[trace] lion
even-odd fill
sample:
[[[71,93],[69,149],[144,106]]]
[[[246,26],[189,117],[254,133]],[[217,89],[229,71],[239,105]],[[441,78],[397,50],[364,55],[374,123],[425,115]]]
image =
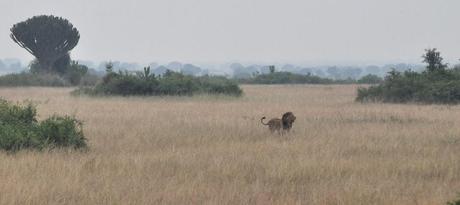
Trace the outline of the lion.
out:
[[[296,118],[292,112],[287,112],[283,114],[281,119],[277,118],[273,118],[266,123],[263,122],[264,119],[266,119],[266,117],[262,117],[261,119],[261,123],[264,125],[268,125],[269,127],[269,129],[272,133],[276,131],[279,133],[285,132],[283,131],[289,132],[292,127],[293,122],[297,119]]]

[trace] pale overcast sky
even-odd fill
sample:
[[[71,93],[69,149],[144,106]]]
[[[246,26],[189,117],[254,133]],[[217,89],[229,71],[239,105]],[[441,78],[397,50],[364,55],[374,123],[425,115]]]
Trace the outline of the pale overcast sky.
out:
[[[458,23],[460,16],[460,0],[454,0],[214,0],[26,0],[0,0],[0,58],[18,58],[29,61],[33,57],[13,42],[9,36],[11,26],[34,15],[51,14],[64,17],[74,24],[80,32],[81,38],[79,43],[72,53],[72,58],[98,61],[109,60],[118,60],[145,63],[154,61],[159,62],[176,61],[189,62],[227,62],[231,61],[252,62],[283,62],[300,63],[304,62],[333,64],[338,62],[353,63],[419,62],[425,48],[435,47],[442,51],[444,57],[454,63],[460,56],[460,27]]]

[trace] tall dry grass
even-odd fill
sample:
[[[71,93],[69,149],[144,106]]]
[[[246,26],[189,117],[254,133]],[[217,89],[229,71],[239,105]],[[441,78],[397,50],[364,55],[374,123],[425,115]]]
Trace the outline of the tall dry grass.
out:
[[[177,97],[134,97],[130,98],[114,97],[99,98],[73,97],[69,95],[70,89],[46,88],[0,88],[0,96],[13,101],[31,99],[38,104],[39,115],[44,118],[54,113],[75,115],[85,122],[84,131],[89,139],[90,151],[85,153],[60,150],[45,152],[22,152],[12,155],[0,153],[0,204],[359,204],[442,204],[453,199],[460,190],[460,106],[423,105],[360,104],[354,102],[356,86],[244,86],[245,96],[241,98],[202,96],[181,98]],[[271,135],[266,127],[260,125],[260,116],[278,117],[285,111],[293,111],[297,117],[291,134],[285,136]]]

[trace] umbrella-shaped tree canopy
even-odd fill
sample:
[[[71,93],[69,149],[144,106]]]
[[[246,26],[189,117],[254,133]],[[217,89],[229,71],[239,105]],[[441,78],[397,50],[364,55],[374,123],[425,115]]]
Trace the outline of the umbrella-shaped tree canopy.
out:
[[[61,57],[68,54],[78,43],[80,36],[78,30],[67,20],[63,18],[50,15],[43,15],[39,16],[35,16],[24,21],[16,24],[11,28],[11,38],[20,46],[36,57],[43,71],[50,72],[53,70],[53,64]]]

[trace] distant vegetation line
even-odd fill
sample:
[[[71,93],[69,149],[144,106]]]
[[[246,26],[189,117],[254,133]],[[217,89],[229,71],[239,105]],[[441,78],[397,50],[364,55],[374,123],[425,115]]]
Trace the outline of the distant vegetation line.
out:
[[[163,74],[168,70],[179,72],[184,74],[197,76],[210,75],[221,75],[230,78],[245,79],[253,77],[254,75],[269,74],[269,69],[270,65],[266,64],[254,64],[244,65],[240,63],[229,63],[202,65],[197,65],[189,63],[184,63],[175,61],[165,64],[159,64],[154,62],[143,65],[138,63],[115,61],[109,61],[97,62],[85,60],[76,60],[79,64],[88,67],[88,72],[102,76],[105,74],[105,67],[107,63],[112,63],[114,70],[119,70],[132,72],[139,71],[144,67],[150,67],[153,73],[157,75]],[[408,70],[421,71],[425,68],[421,65],[413,64],[397,63],[399,64],[388,64],[379,66],[375,65],[361,66],[342,66],[338,65],[322,66],[306,66],[290,64],[276,64],[276,70],[280,72],[288,72],[301,75],[309,75],[338,80],[351,79],[357,79],[370,74],[383,77],[393,69],[402,72]],[[7,58],[9,59],[0,59],[0,75],[12,73],[19,73],[30,69],[30,64],[25,64],[18,59]]]
[[[458,65],[451,67],[444,63],[440,53],[436,48],[432,49],[427,49],[423,56],[423,60],[426,64],[425,70],[421,72],[409,71],[400,72],[395,70],[392,71],[387,75],[382,83],[366,88],[359,88],[356,100],[362,102],[377,102],[400,103],[436,103],[455,104],[460,103],[460,66]]]

